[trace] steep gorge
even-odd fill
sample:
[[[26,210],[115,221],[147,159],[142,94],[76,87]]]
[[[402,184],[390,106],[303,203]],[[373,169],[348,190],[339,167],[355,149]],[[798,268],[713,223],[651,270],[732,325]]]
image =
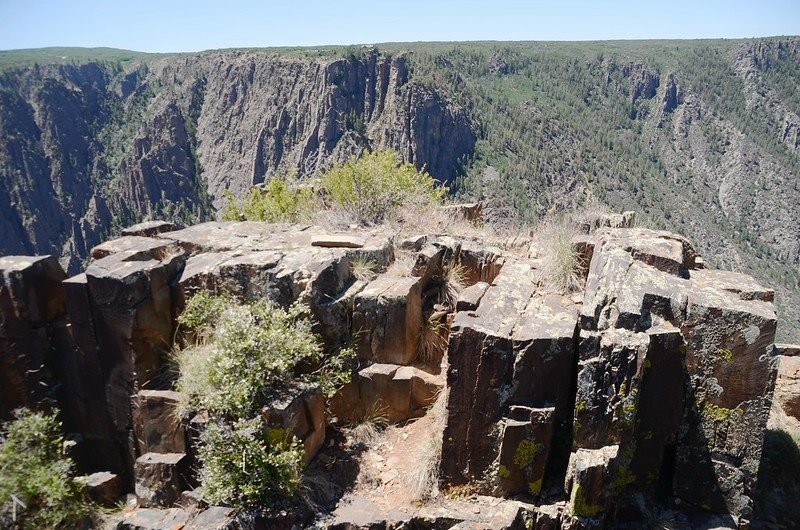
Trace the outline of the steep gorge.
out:
[[[4,253],[54,253],[71,272],[79,270],[91,247],[128,224],[153,217],[192,223],[213,218],[226,189],[236,195],[284,170],[306,175],[365,149],[391,148],[441,180],[454,184],[459,196],[484,201],[487,218],[500,223],[530,222],[546,214],[597,202],[616,210],[635,209],[646,224],[686,234],[714,266],[748,273],[775,287],[782,340],[797,339],[800,322],[800,233],[797,221],[800,198],[800,101],[795,91],[800,82],[800,40],[789,37],[741,41],[675,41],[576,43],[422,43],[355,49],[336,48],[222,51],[177,55],[139,55],[125,61],[93,59],[91,51],[39,65],[12,63],[13,52],[0,53],[0,114],[0,251]]]

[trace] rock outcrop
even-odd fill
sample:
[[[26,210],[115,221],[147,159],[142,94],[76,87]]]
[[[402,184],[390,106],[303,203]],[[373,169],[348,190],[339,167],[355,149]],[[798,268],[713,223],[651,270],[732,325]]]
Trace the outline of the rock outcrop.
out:
[[[445,513],[420,512],[368,523],[381,528],[422,519],[450,528],[492,522],[503,528],[598,528],[649,520],[662,500],[694,517],[725,517],[742,525],[754,518],[754,498],[770,405],[776,422],[798,422],[794,347],[775,345],[774,293],[743,274],[707,269],[689,241],[669,232],[630,228],[630,214],[595,223],[574,240],[584,275],[583,292],[563,293],[552,289],[543,271],[547,243],[518,237],[504,250],[473,237],[421,236],[393,241],[381,227],[335,233],[321,227],[213,222],[177,230],[157,224],[132,228],[128,234],[95,247],[87,272],[67,279],[54,258],[2,257],[1,302],[4,414],[17,404],[38,407],[62,403],[67,427],[78,435],[76,457],[87,472],[112,472],[90,476],[96,496],[108,502],[111,491],[135,491],[142,509],[125,516],[125,520],[188,521],[196,515],[172,507],[196,481],[192,460],[203,418],[180,420],[173,413],[179,397],[171,388],[164,357],[175,339],[175,321],[190,296],[201,290],[252,300],[268,298],[285,307],[300,300],[309,306],[327,355],[348,340],[354,344],[359,361],[350,381],[328,403],[339,424],[379,417],[399,424],[424,415],[442,391],[446,407],[441,443],[441,486],[521,499],[532,504],[498,500],[478,517],[453,503]],[[325,447],[329,430],[325,399],[316,385],[296,385],[260,412],[265,426],[289,432],[303,442],[307,464]],[[454,296],[446,276],[459,266],[466,285]],[[409,253],[410,268],[388,270],[400,252]],[[326,528],[356,528],[362,523],[337,519]],[[372,262],[371,275],[360,273],[354,263]],[[206,517],[231,522],[231,513],[212,512]],[[779,358],[781,368],[776,398],[772,399]],[[60,387],[49,396],[42,389]]]

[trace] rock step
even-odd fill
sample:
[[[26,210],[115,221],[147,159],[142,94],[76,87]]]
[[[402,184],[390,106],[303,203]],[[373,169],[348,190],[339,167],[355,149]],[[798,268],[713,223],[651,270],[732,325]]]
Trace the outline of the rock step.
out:
[[[240,527],[236,522],[236,511],[228,507],[214,506],[200,512],[195,515],[188,511],[181,508],[158,509],[148,508],[140,508],[124,514],[117,520],[113,521],[105,528],[117,530],[232,530]]]
[[[182,492],[185,488],[188,459],[184,453],[146,453],[137,459],[134,467],[135,485],[135,492],[141,506],[148,507],[152,506],[167,507],[172,506],[181,496]]]
[[[361,370],[354,379],[335,395],[331,402],[331,410],[340,421],[348,422],[359,421],[366,417],[382,416],[390,422],[397,422],[424,415],[425,409],[432,405],[444,384],[444,374],[435,375],[416,367],[382,363],[376,363]]]

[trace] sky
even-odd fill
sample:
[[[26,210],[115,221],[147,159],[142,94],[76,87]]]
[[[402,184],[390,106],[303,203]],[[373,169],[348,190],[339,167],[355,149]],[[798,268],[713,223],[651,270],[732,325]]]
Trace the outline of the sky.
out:
[[[800,34],[800,0],[674,0],[663,2],[644,0],[560,0],[544,1],[496,0],[492,1],[412,0],[399,1],[297,0],[272,1],[142,0],[0,0],[0,50],[57,46],[110,47],[149,52],[182,52],[234,47],[309,46],[328,44],[364,44],[384,42],[489,40],[565,40],[734,38]]]

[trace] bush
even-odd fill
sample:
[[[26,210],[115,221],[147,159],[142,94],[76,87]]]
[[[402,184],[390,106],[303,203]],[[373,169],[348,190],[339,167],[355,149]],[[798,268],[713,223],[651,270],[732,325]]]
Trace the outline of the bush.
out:
[[[23,410],[18,412],[17,417],[6,425],[5,430],[0,437],[0,527],[13,528],[12,517],[11,494],[15,495],[28,507],[23,510],[17,509],[17,524],[23,528],[52,528],[76,525],[91,515],[91,508],[82,491],[82,486],[73,479],[74,467],[71,460],[62,455],[62,438],[59,423],[54,414],[38,413]]]
[[[203,494],[211,503],[223,502],[241,506],[252,506],[275,499],[294,495],[298,489],[304,454],[301,442],[282,430],[267,429],[260,417],[260,411],[296,383],[317,383],[328,396],[349,381],[348,359],[355,355],[350,348],[324,357],[320,342],[312,331],[307,307],[297,304],[285,310],[266,300],[243,304],[229,298],[201,293],[191,298],[178,320],[190,343],[175,355],[180,374],[176,386],[181,395],[181,412],[208,411],[210,424],[202,435],[202,446],[199,451]]]
[[[315,197],[312,188],[301,186],[288,176],[277,176],[272,178],[261,188],[252,188],[239,207],[235,199],[228,189],[225,193],[226,203],[221,214],[222,219],[228,221],[246,220],[251,221],[296,223],[311,217],[314,210]]]
[[[188,409],[202,409],[231,418],[245,418],[257,413],[289,381],[295,378],[300,366],[317,366],[321,360],[322,348],[311,330],[310,321],[304,317],[309,310],[301,305],[293,305],[287,312],[266,299],[245,306],[221,297],[202,295],[193,297],[178,320],[183,326],[192,323],[198,336],[207,337],[208,343],[196,348],[188,348],[179,353],[177,358],[181,375],[176,385]]]
[[[250,506],[269,501],[277,497],[290,497],[296,493],[299,487],[304,455],[302,444],[295,438],[289,438],[279,431],[266,432],[260,419],[255,418],[247,420],[238,420],[232,426],[221,423],[210,423],[201,437],[202,444],[199,450],[199,457],[203,464],[201,472],[204,499],[212,503],[226,502],[242,506]]]
[[[398,207],[408,200],[421,200],[431,202],[440,202],[446,192],[445,188],[436,186],[436,182],[425,170],[419,171],[410,163],[403,163],[395,151],[380,151],[366,154],[360,158],[336,165],[321,176],[321,185],[327,198],[331,204],[349,213],[357,223],[369,225],[382,222]]]

